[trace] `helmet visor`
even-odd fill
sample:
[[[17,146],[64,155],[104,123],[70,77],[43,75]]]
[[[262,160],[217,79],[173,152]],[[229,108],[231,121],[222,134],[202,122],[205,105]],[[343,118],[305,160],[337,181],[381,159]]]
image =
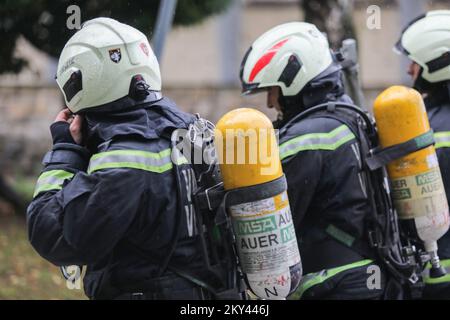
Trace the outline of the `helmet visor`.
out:
[[[409,51],[405,49],[402,43],[402,39],[405,32],[414,24],[418,21],[426,17],[426,14],[422,14],[420,15],[409,22],[406,27],[404,27],[401,33],[400,38],[395,45],[393,49],[394,52],[398,54],[403,54],[409,56]]]

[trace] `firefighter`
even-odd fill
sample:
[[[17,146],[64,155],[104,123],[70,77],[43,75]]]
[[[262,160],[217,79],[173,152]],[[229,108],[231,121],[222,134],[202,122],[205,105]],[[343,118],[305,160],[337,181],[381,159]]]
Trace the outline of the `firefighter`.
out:
[[[280,131],[279,143],[283,169],[288,183],[288,192],[303,265],[304,276],[294,297],[305,299],[379,299],[383,297],[386,280],[385,273],[375,260],[375,253],[368,245],[365,221],[371,210],[367,196],[366,187],[361,175],[360,142],[350,127],[342,122],[322,114],[313,114],[299,121],[294,120],[297,115],[317,105],[329,102],[341,103],[353,103],[344,92],[341,69],[330,49],[326,37],[312,24],[301,22],[293,22],[277,26],[263,34],[254,42],[243,58],[240,75],[244,94],[264,91],[267,95],[267,106],[278,111],[279,115],[275,125]]]
[[[43,158],[44,169],[37,182],[33,201],[28,208],[27,217],[29,240],[39,254],[55,265],[87,265],[84,286],[85,294],[92,299],[204,299],[217,298],[211,290],[225,275],[212,272],[204,266],[197,222],[190,202],[195,180],[185,171],[176,173],[174,169],[178,165],[171,155],[171,131],[188,127],[197,117],[180,111],[174,103],[161,95],[161,80],[158,62],[144,34],[129,26],[108,18],[99,18],[88,21],[67,43],[60,56],[56,80],[66,100],[67,108],[60,112],[50,128],[53,139],[53,149]],[[227,297],[239,299],[238,293]]]
[[[438,11],[431,11],[413,20],[403,31],[395,48],[398,53],[403,54],[411,60],[408,72],[414,82],[414,88],[422,94],[431,126],[433,130],[436,143],[435,146],[446,192],[447,199],[450,199],[450,26],[447,22],[450,18],[450,10],[440,10]],[[447,271],[447,275],[436,279],[431,279],[426,271],[424,276],[426,285],[423,298],[441,298],[450,299],[450,232],[447,232],[438,242],[438,254],[441,260],[441,264]]]

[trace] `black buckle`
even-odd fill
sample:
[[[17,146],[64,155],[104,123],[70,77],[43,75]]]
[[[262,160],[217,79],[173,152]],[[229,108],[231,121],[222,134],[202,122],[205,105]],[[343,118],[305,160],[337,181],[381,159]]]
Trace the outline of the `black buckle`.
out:
[[[368,236],[369,244],[371,248],[376,248],[378,247],[378,243],[375,231],[374,232],[373,230],[368,232]]]
[[[327,112],[334,113],[336,110],[336,103],[332,102],[329,102],[327,106]]]

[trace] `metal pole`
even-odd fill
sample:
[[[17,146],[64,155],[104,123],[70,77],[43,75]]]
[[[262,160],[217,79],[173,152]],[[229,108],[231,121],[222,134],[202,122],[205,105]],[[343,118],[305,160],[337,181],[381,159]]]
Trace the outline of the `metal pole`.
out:
[[[341,52],[343,60],[341,63],[343,70],[346,82],[345,84],[349,94],[355,104],[364,110],[367,110],[365,98],[360,79],[359,72],[360,67],[358,60],[357,44],[355,39],[347,39],[342,42]]]
[[[219,57],[220,64],[221,84],[227,86],[236,86],[239,82],[239,66],[241,57],[239,56],[240,52],[239,51],[241,22],[242,0],[233,0],[232,4],[225,14],[221,16],[220,15],[217,32],[218,32]]]
[[[175,13],[176,5],[178,0],[161,0],[160,3],[155,28],[154,35],[152,41],[152,48],[158,60],[160,60],[162,55],[164,45],[167,34],[170,31]]]
[[[410,21],[418,16],[423,13],[424,13],[425,9],[424,0],[399,0],[400,24],[401,22],[400,30],[402,30]],[[410,63],[409,59],[402,55],[401,60],[401,79],[404,84],[411,84],[411,80],[406,71]],[[397,35],[400,36],[400,31]]]

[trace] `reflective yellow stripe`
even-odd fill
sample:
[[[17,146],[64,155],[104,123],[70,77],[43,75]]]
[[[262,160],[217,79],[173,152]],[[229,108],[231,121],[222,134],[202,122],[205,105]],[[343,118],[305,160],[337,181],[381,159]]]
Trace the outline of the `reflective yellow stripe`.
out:
[[[441,277],[437,278],[431,278],[429,274],[430,273],[431,265],[432,264],[428,263],[427,264],[422,274],[425,284],[429,284],[450,283],[450,259],[445,259],[440,261],[442,267],[446,270],[447,274]]]
[[[115,168],[130,168],[148,171],[158,173],[162,173],[169,170],[173,167],[171,159],[171,149],[167,149],[157,153],[135,150],[117,150],[104,152],[96,154],[91,158],[88,170],[88,174],[102,169]]]
[[[355,138],[355,136],[349,128],[345,125],[342,125],[328,133],[314,133],[302,135],[295,138],[289,140],[280,145],[280,156],[281,160],[296,154],[301,151],[312,150],[335,150],[345,143]]]
[[[73,173],[63,170],[51,170],[42,173],[39,177],[36,184],[34,193],[33,198],[40,193],[45,191],[56,190],[60,190],[63,184],[66,179],[71,179],[74,175]]]
[[[436,149],[441,148],[450,147],[450,132],[436,132],[434,135],[435,143],[435,147]]]
[[[295,293],[293,293],[288,299],[296,300],[300,299],[305,292],[307,290],[314,286],[315,286],[324,282],[328,279],[342,272],[355,268],[364,266],[372,263],[374,261],[369,259],[365,259],[357,262],[334,268],[320,271],[321,272],[306,274],[302,279],[300,284]]]

